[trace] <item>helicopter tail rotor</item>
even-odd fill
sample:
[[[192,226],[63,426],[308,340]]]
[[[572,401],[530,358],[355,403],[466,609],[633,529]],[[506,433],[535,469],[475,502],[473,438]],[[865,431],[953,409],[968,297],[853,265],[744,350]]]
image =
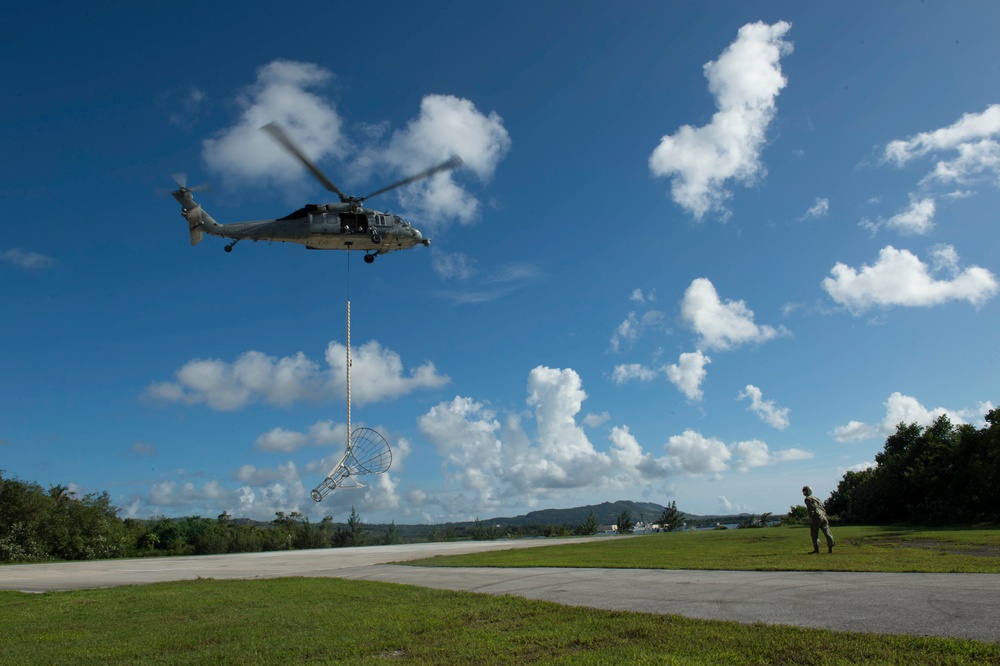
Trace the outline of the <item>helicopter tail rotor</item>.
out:
[[[155,188],[156,196],[160,197],[165,196],[174,192],[185,192],[198,193],[211,191],[211,187],[207,184],[204,184],[192,187],[187,187],[187,174],[182,172],[177,172],[170,175],[171,180],[173,180],[178,187],[175,189],[160,187]]]
[[[208,184],[204,184],[192,187],[187,187],[187,174],[183,172],[177,172],[172,174],[171,173],[171,178],[178,186],[181,191],[196,193],[207,192],[211,190],[211,188]]]
[[[171,178],[176,182],[178,189],[170,192],[173,197],[181,206],[181,214],[188,222],[191,246],[196,245],[202,241],[204,233],[208,233],[221,236],[221,227],[193,198],[193,193],[207,191],[211,189],[206,185],[187,188],[187,178],[185,173],[174,173]],[[227,247],[227,252],[232,249]]]

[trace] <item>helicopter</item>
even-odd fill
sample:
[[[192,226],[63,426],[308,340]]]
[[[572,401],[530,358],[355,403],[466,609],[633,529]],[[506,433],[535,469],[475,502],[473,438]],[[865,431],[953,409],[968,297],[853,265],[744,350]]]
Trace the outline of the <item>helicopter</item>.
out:
[[[271,123],[262,128],[304,165],[325,188],[339,196],[340,203],[309,204],[281,218],[223,224],[217,222],[193,199],[193,193],[204,189],[187,187],[183,175],[174,176],[179,188],[170,193],[182,207],[182,215],[189,223],[191,246],[201,243],[204,233],[233,240],[223,248],[229,253],[240,240],[293,242],[312,250],[365,250],[364,262],[371,264],[377,255],[410,248],[419,244],[430,246],[430,239],[399,216],[362,207],[367,199],[391,190],[461,166],[465,163],[457,155],[442,163],[362,197],[347,196],[304,154],[279,125]]]

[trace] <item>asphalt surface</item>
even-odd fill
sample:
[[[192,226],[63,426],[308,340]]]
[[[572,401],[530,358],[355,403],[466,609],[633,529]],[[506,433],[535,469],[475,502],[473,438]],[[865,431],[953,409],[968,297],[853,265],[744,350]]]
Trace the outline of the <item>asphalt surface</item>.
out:
[[[848,631],[961,638],[1000,643],[1000,574],[937,574],[809,572],[766,572],[557,568],[449,568],[398,566],[387,563],[441,555],[551,545],[551,540],[521,540],[515,541],[436,543],[190,557],[159,558],[0,566],[0,590],[39,592],[96,588],[204,578],[247,579],[298,576],[368,580],[499,595],[509,594],[567,605],[754,623],[775,624]],[[559,544],[587,540],[566,539]]]

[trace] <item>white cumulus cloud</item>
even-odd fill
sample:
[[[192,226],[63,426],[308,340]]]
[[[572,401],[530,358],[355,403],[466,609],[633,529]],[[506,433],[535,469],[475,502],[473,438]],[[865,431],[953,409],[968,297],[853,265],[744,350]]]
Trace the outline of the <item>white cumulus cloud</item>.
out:
[[[874,222],[864,218],[860,224],[874,232],[883,227],[895,230],[905,234],[927,235],[934,227],[933,219],[936,212],[936,204],[934,198],[926,197],[924,198],[912,198],[908,207],[886,220],[880,219]]]
[[[303,148],[315,163],[329,157],[343,157],[350,148],[342,129],[342,121],[333,104],[312,90],[320,88],[331,80],[333,74],[316,64],[277,59],[260,68],[255,83],[242,91],[236,100],[242,112],[237,122],[203,143],[203,159],[210,170],[229,180],[251,180],[290,183],[309,177],[302,166],[260,128],[271,122],[277,122],[296,143]]]
[[[514,499],[520,505],[534,506],[543,501],[557,501],[583,489],[590,491],[659,487],[665,479],[675,475],[716,476],[730,469],[742,471],[813,455],[793,448],[773,453],[763,441],[738,442],[731,445],[691,430],[670,438],[659,455],[644,447],[626,425],[613,425],[605,442],[591,441],[582,426],[605,422],[606,413],[595,420],[581,411],[587,395],[575,370],[537,366],[528,375],[526,405],[530,411],[500,415],[485,402],[461,395],[432,407],[418,420],[421,433],[445,460],[443,490],[421,490],[420,499],[424,512],[436,507],[452,515],[468,515],[472,506],[478,513],[509,504]]]
[[[157,400],[190,404],[204,404],[215,410],[230,411],[261,401],[278,406],[286,406],[300,400],[324,401],[344,396],[346,391],[346,346],[334,341],[326,349],[326,368],[309,359],[301,351],[292,356],[277,358],[255,351],[248,351],[231,363],[216,359],[197,359],[188,362],[176,372],[174,381],[153,383],[146,391],[146,395]],[[406,373],[400,356],[373,340],[366,343],[352,353],[352,401],[359,404],[390,400],[423,388],[437,388],[448,383],[450,378],[438,373],[433,363],[428,362]]]
[[[841,442],[854,441],[873,438],[879,435],[879,429],[870,425],[856,420],[852,420],[843,426],[839,426],[834,429],[833,434],[836,440]]]
[[[815,219],[827,216],[829,213],[829,200],[826,198],[817,198],[813,206],[809,208],[806,212],[800,219],[801,220]]]
[[[285,430],[281,428],[275,428],[259,436],[255,443],[258,449],[264,451],[281,452],[286,453],[293,452],[305,445],[308,440],[305,435],[301,433]]]
[[[959,150],[964,147],[980,145],[984,141],[1000,135],[1000,104],[994,104],[981,113],[967,113],[952,125],[928,132],[922,132],[908,139],[891,141],[884,150],[884,159],[901,167],[913,159],[932,153],[951,150]]]
[[[377,341],[371,340],[355,350],[352,346],[352,400],[359,405],[396,398],[422,388],[438,388],[450,382],[450,377],[438,374],[434,363],[428,362],[413,369],[407,374],[399,354],[383,347]],[[346,377],[347,364],[346,357],[346,345],[330,341],[325,356],[333,377]]]
[[[586,426],[593,428],[601,425],[610,419],[610,414],[606,411],[604,411],[596,414],[592,413],[586,415],[583,421]]]
[[[645,331],[657,325],[663,318],[663,313],[656,310],[648,310],[640,315],[635,311],[629,312],[625,319],[616,328],[610,340],[611,349],[616,352],[632,346],[642,335]],[[631,300],[636,300],[633,293]]]
[[[916,135],[907,139],[890,141],[883,151],[883,161],[901,167],[922,158],[935,158],[934,166],[919,182],[922,192],[933,191],[947,198],[963,198],[973,195],[969,187],[980,182],[1000,188],[1000,104],[995,104],[978,113],[966,113],[951,125]],[[904,231],[909,230],[916,233],[925,233],[934,210],[915,210],[890,219],[886,224],[896,223]],[[910,196],[916,201],[927,201],[927,194]],[[956,186],[963,189],[954,190]]]
[[[702,344],[706,349],[726,350],[750,343],[760,343],[789,333],[782,327],[776,328],[766,325],[757,325],[754,321],[754,314],[744,301],[722,301],[711,281],[706,278],[698,278],[693,281],[685,293],[681,308],[682,317],[702,339]]]
[[[561,492],[582,488],[620,488],[643,479],[666,474],[665,468],[639,447],[625,427],[613,427],[609,446],[602,450],[589,439],[583,428],[584,423],[591,426],[605,422],[608,414],[581,416],[582,406],[587,397],[578,374],[571,369],[559,369],[540,366],[529,372],[526,403],[531,412],[528,429],[522,414],[512,414],[503,420],[485,403],[461,396],[435,406],[418,420],[421,432],[447,461],[445,472],[447,483],[464,500],[445,499],[436,495],[427,498],[428,502],[458,502],[455,509],[461,512],[471,505],[485,511],[510,497],[529,504],[540,498],[557,497]]]
[[[653,302],[656,300],[656,290],[652,289],[648,293],[644,293],[641,288],[634,289],[630,295],[629,300],[640,303]]]
[[[696,431],[689,429],[683,433],[670,438],[665,447],[672,469],[694,476],[718,476],[732,468],[744,473],[751,469],[784,462],[809,459],[815,454],[804,450],[793,448],[772,452],[766,443],[759,440],[740,441],[729,445],[716,438],[707,437]]]
[[[964,300],[977,307],[998,293],[998,283],[996,277],[986,269],[974,265],[960,271],[957,265],[957,254],[952,246],[940,246],[933,251],[938,268],[949,273],[943,280],[935,278],[930,268],[908,250],[898,250],[892,246],[886,246],[880,251],[878,259],[873,265],[866,265],[857,270],[839,262],[831,270],[831,276],[823,279],[822,286],[834,301],[856,314],[877,307],[885,308],[893,306],[922,307],[937,305],[954,300]]]
[[[955,410],[942,407],[930,409],[923,406],[917,398],[894,391],[884,403],[886,410],[885,416],[880,423],[870,425],[853,419],[848,424],[835,428],[833,433],[837,441],[844,442],[881,437],[888,437],[894,433],[899,423],[909,424],[914,423],[923,427],[929,426],[942,415],[947,416],[954,425],[973,423],[981,425],[985,423],[985,414],[994,408],[991,402],[985,401],[974,407]]]
[[[182,510],[188,515],[212,515],[216,508],[221,506],[233,513],[233,509],[239,504],[239,490],[227,488],[217,480],[209,480],[199,485],[193,482],[180,482],[173,480],[165,480],[151,485],[144,503],[154,516],[173,510]]]
[[[732,457],[732,453],[729,448],[724,442],[716,438],[706,437],[696,431],[688,429],[680,435],[671,436],[665,447],[673,468],[691,475],[713,475],[721,473],[729,468],[729,461]]]
[[[715,60],[703,66],[710,92],[714,95],[718,109],[710,124],[702,127],[682,126],[675,134],[665,136],[649,158],[649,168],[654,175],[672,177],[672,196],[675,202],[687,209],[699,220],[708,212],[714,210],[726,214],[725,202],[731,194],[726,188],[727,181],[750,183],[765,170],[759,158],[766,132],[776,112],[776,98],[787,83],[780,66],[780,58],[792,52],[792,44],[784,39],[791,26],[788,22],[781,21],[771,25],[759,22],[742,26],[735,41]]]
[[[685,395],[692,402],[701,400],[703,396],[701,385],[707,375],[705,367],[712,360],[700,350],[680,354],[677,364],[669,364],[656,368],[637,363],[615,365],[611,380],[616,384],[620,385],[633,381],[647,382],[656,379],[661,373]]]
[[[749,383],[738,395],[739,400],[750,398],[751,402],[750,409],[761,418],[761,420],[779,430],[782,430],[788,426],[790,422],[788,416],[790,409],[778,407],[773,400],[764,400],[761,389]]]
[[[612,377],[613,382],[620,385],[634,380],[643,381],[650,381],[654,379],[659,375],[658,371],[638,363],[631,364],[620,364],[615,366]]]
[[[361,159],[369,165],[388,165],[404,177],[417,173],[457,155],[465,162],[462,171],[471,171],[484,182],[491,179],[499,163],[509,150],[512,142],[500,116],[495,111],[485,114],[478,110],[472,101],[449,95],[432,94],[423,97],[418,118],[411,119],[405,127],[394,131],[385,145],[368,147]],[[421,220],[433,225],[447,219],[456,219],[463,224],[476,220],[481,203],[456,181],[454,172],[443,172],[399,191],[401,203]]]
[[[934,227],[933,219],[936,211],[936,205],[934,199],[930,198],[914,199],[908,208],[893,216],[884,223],[886,227],[897,230],[903,233],[919,234],[923,235],[929,233]]]
[[[700,350],[694,352],[682,353],[677,364],[671,364],[665,367],[665,371],[668,378],[690,401],[700,401],[703,396],[701,385],[707,375],[706,365],[711,363],[711,359]]]

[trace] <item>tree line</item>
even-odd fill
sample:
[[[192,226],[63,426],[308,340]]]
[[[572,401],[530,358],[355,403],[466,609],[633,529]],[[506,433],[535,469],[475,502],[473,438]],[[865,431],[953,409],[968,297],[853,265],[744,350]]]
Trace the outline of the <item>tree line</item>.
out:
[[[351,546],[381,543],[397,543],[399,539],[394,522],[381,533],[371,533],[353,507],[346,524],[336,525],[329,516],[317,524],[296,512],[278,512],[271,523],[236,520],[226,512],[213,519],[198,516],[179,518],[121,519],[107,492],[93,493],[78,497],[65,486],[55,485],[46,490],[38,484],[4,476],[0,469],[0,562],[27,562],[53,560],[78,560],[165,555],[195,555]]]
[[[129,555],[133,541],[124,522],[117,517],[117,508],[112,505],[107,492],[89,494],[79,499],[66,487],[59,485],[51,486],[47,492],[37,484],[6,478],[0,469],[0,562],[33,561],[52,559],[72,560],[113,558]]]
[[[876,466],[862,471],[848,471],[825,503],[827,515],[839,517],[842,522],[865,524],[911,523],[925,525],[991,523],[1000,522],[1000,408],[987,412],[984,426],[978,429],[970,424],[954,425],[944,414],[927,427],[901,423],[885,442],[884,450],[875,456]]]
[[[213,519],[197,516],[179,518],[121,519],[107,492],[93,493],[78,498],[67,486],[55,485],[46,489],[36,483],[9,477],[0,469],[0,562],[25,562],[155,556],[198,555],[390,544],[406,542],[473,540],[491,540],[500,538],[545,537],[596,534],[600,526],[593,510],[582,525],[486,525],[477,518],[475,522],[438,525],[366,525],[353,507],[345,525],[336,523],[328,516],[317,523],[297,512],[277,512],[271,522],[260,522],[234,518],[226,512]]]

